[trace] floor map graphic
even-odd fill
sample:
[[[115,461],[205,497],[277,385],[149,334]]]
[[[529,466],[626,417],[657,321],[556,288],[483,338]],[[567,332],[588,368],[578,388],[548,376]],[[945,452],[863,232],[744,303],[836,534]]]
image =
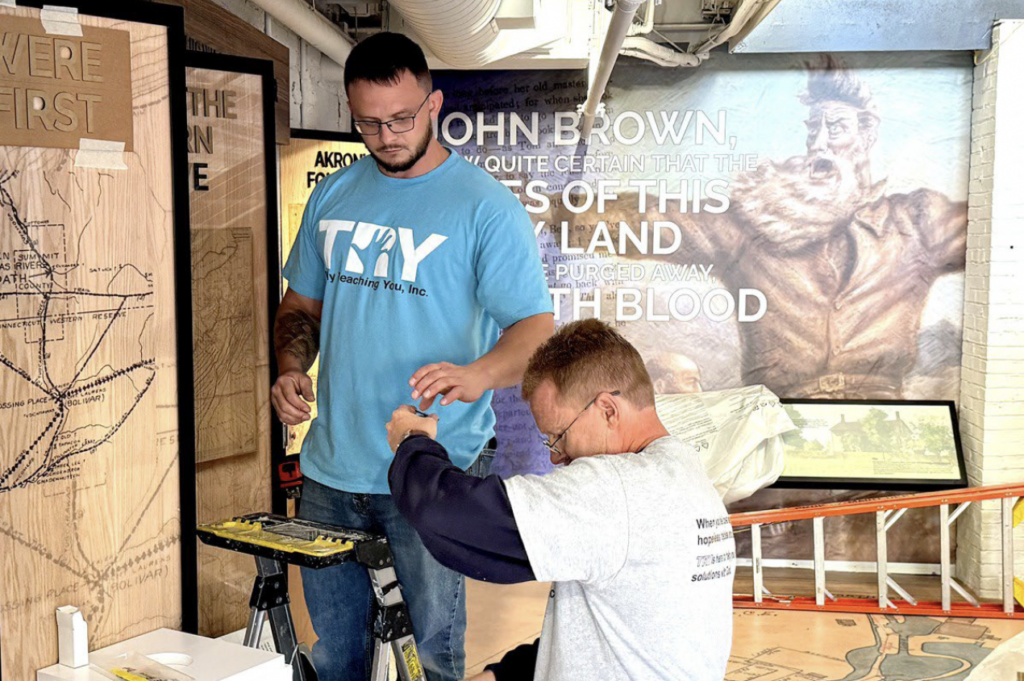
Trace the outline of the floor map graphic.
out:
[[[737,610],[734,617],[734,642],[725,677],[726,681],[913,681],[926,680],[961,681],[1003,641],[1021,633],[1024,624],[1019,621],[918,617],[840,613],[831,614],[793,611]]]

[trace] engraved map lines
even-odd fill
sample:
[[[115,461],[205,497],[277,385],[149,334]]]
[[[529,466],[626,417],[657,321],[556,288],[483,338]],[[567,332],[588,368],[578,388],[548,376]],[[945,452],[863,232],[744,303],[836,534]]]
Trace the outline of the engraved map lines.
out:
[[[62,481],[66,483],[43,493],[56,507],[67,506],[57,514],[74,525],[83,515],[82,483],[77,473],[76,458],[97,451],[121,431],[152,386],[157,374],[156,357],[147,356],[143,334],[153,333],[152,276],[129,263],[88,266],[82,250],[83,238],[94,218],[84,220],[68,251],[68,225],[24,215],[16,199],[19,173],[0,167],[0,385],[7,386],[0,400],[0,413],[7,424],[0,453],[0,497],[19,489]],[[135,518],[119,546],[91,559],[78,532],[59,532],[48,540],[9,522],[0,523],[0,534],[79,580],[92,596],[94,621],[101,626],[111,614],[115,591],[156,578],[166,569],[166,554],[179,540],[178,518],[167,521],[154,536],[141,537],[143,521],[179,461],[174,455],[163,470],[153,471],[153,483],[130,516]],[[44,172],[45,189],[70,211],[70,205]],[[4,604],[7,610],[32,607],[31,599]],[[104,173],[95,176],[101,198]],[[84,194],[79,178],[72,172],[72,182]]]
[[[27,428],[15,426],[21,437],[9,438],[0,461],[0,494],[38,482],[69,458],[93,451],[107,442],[122,428],[157,376],[154,357],[139,356],[115,368],[108,362],[96,368],[97,355],[108,357],[116,344],[112,339],[134,331],[122,323],[131,312],[144,311],[145,316],[135,333],[144,332],[151,314],[151,278],[129,264],[113,268],[105,290],[66,286],[68,274],[84,265],[56,263],[52,253],[44,253],[39,244],[45,241],[67,258],[65,225],[51,222],[29,222],[20,212],[8,185],[17,174],[0,169],[0,205],[5,229],[13,230],[15,238],[2,240],[12,248],[0,250],[8,269],[0,272],[0,331],[4,341],[0,347],[0,365],[34,387],[39,392],[34,399],[16,400],[1,406],[18,411],[21,418],[35,422],[34,416],[49,414],[44,425]],[[67,325],[76,326],[76,338],[84,351],[72,367],[55,367],[55,342],[68,340]],[[107,402],[114,420],[111,424],[77,423],[71,417],[77,407],[99,402]],[[20,326],[24,331],[24,344],[37,346],[30,352],[12,347]],[[51,239],[53,230],[60,230],[60,240]],[[80,343],[91,329],[92,337]],[[117,393],[128,393],[122,399],[113,395]]]

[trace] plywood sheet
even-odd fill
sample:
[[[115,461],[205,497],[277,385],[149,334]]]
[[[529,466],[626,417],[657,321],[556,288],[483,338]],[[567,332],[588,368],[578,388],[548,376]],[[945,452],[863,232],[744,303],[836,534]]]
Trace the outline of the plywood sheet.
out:
[[[210,0],[158,0],[164,3],[180,6],[185,9],[185,29],[188,49],[245,57],[271,60],[274,64],[276,87],[276,136],[278,144],[287,144],[289,140],[290,92],[289,48],[252,26],[231,12],[215,4]]]
[[[253,271],[254,263],[252,228],[204,228],[194,214],[191,238],[194,316],[193,321],[197,435],[197,461],[201,463],[218,458],[255,453],[258,438],[256,393],[257,373],[256,363],[257,343],[254,320],[256,303],[253,290]],[[265,312],[259,321],[266,328]]]
[[[77,148],[82,138],[108,140],[123,142],[127,151],[132,151],[130,49],[127,32],[83,26],[81,36],[51,34],[36,19],[8,17],[4,26],[3,58],[0,62],[0,75],[4,82],[0,87],[0,145]]]
[[[81,16],[81,25],[127,33],[130,45],[132,151],[123,154],[125,169],[77,168],[80,151],[55,148],[0,146],[0,496],[0,677],[26,680],[39,668],[57,662],[55,607],[68,604],[79,606],[89,624],[91,647],[102,647],[156,628],[181,626],[177,368],[171,151],[167,29],[161,26]],[[38,9],[1,7],[0,24],[13,17],[38,19]]]
[[[271,438],[267,237],[268,231],[267,159],[265,154],[263,81],[260,75],[208,68],[187,68],[188,108],[193,308],[193,349],[195,364],[198,522],[203,523],[252,512],[271,510]],[[253,558],[200,544],[199,551],[199,593],[200,635],[220,636],[245,626],[255,569]]]

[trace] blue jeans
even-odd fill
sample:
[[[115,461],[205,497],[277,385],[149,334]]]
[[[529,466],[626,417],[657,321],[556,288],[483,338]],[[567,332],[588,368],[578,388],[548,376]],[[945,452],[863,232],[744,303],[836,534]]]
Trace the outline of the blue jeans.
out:
[[[386,535],[394,555],[396,574],[408,607],[420,656],[428,681],[456,681],[463,678],[465,667],[466,604],[463,576],[442,566],[429,554],[415,531],[398,512],[390,495],[349,493],[333,489],[305,477],[298,514],[300,518]],[[318,640],[312,650],[314,664],[320,681],[358,681],[369,677],[372,664],[372,623],[374,599],[367,570],[353,562],[321,570],[302,568],[304,596]],[[493,457],[493,450],[485,450],[467,472],[480,477],[487,476]]]

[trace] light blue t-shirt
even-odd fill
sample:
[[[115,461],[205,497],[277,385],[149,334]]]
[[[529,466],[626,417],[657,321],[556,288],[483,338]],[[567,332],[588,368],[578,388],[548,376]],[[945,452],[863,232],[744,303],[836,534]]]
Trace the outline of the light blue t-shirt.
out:
[[[302,445],[300,464],[304,474],[325,485],[352,493],[389,493],[387,471],[393,456],[387,443],[385,425],[398,405],[414,403],[408,382],[415,371],[426,364],[445,361],[465,366],[490,351],[504,328],[533,315],[553,312],[530,217],[513,193],[481,169],[449,150],[449,158],[429,173],[409,180],[383,175],[370,155],[320,181],[307,203],[299,233],[283,272],[290,288],[301,295],[323,301],[317,405],[319,410]],[[438,437],[457,466],[466,469],[495,432],[490,391],[474,404],[458,402],[441,408],[439,398],[430,411],[440,414]]]

